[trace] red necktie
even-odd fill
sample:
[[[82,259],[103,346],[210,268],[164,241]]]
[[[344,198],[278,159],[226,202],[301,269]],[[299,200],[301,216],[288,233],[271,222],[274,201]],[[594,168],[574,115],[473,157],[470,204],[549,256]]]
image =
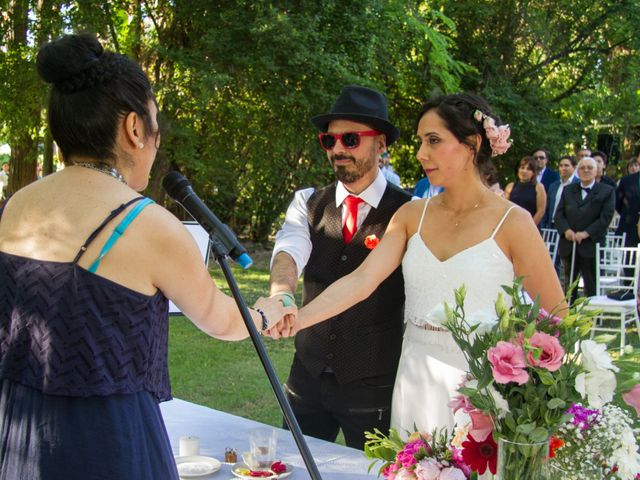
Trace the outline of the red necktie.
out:
[[[357,227],[358,205],[364,201],[360,198],[356,197],[351,194],[344,199],[343,204],[346,209],[346,217],[343,229],[343,235],[345,244],[349,243],[355,234]]]

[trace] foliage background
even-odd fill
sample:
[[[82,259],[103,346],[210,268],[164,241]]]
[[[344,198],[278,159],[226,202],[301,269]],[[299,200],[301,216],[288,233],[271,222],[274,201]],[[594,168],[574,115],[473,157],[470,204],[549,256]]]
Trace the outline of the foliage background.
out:
[[[296,188],[327,183],[332,176],[308,118],[327,111],[343,85],[356,83],[384,90],[389,98],[391,119],[401,128],[402,138],[391,150],[393,164],[409,188],[423,175],[415,158],[414,125],[420,103],[432,95],[467,90],[484,95],[503,119],[511,124],[515,145],[497,165],[504,182],[512,176],[514,163],[539,145],[551,151],[553,160],[583,144],[598,146],[598,134],[610,134],[622,161],[636,153],[639,141],[639,37],[634,30],[640,19],[640,4],[635,0],[443,0],[421,1],[377,0],[283,0],[279,1],[119,0],[104,1],[0,0],[0,142],[11,145],[11,192],[34,180],[36,162],[42,158],[45,174],[54,171],[54,150],[45,125],[47,89],[36,76],[34,64],[38,46],[67,32],[95,31],[107,47],[134,57],[148,72],[157,94],[166,131],[147,194],[160,202],[166,202],[160,185],[163,174],[177,168],[190,178],[197,192],[221,218],[242,235],[261,242],[271,234]],[[622,172],[622,163],[610,166],[611,173]]]

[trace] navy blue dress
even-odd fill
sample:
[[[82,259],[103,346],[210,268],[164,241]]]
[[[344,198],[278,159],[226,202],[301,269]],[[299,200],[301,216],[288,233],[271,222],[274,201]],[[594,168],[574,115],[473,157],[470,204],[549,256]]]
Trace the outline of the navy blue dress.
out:
[[[531,182],[524,183],[520,182],[515,182],[509,197],[510,201],[523,208],[529,212],[533,218],[537,210],[536,197],[536,185]]]
[[[115,209],[90,237],[72,262],[43,261],[0,252],[0,402],[0,480],[96,480],[133,479],[138,480],[179,479],[158,402],[171,399],[167,362],[168,324],[168,302],[160,290],[150,297],[94,274],[101,259],[144,205],[141,201],[129,212],[90,269],[79,267],[77,262],[88,245],[104,226],[132,203],[142,200],[138,198]]]

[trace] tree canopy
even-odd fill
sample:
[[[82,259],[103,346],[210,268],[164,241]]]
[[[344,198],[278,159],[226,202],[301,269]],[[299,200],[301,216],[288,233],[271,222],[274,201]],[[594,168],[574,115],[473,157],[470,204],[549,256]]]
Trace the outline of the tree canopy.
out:
[[[414,128],[419,105],[431,95],[466,90],[485,96],[503,119],[512,125],[514,148],[497,164],[503,176],[511,175],[513,162],[539,145],[558,155],[567,153],[580,143],[596,146],[606,133],[626,159],[637,148],[639,123],[638,36],[633,33],[640,17],[640,6],[633,0],[564,1],[439,0],[430,2],[309,0],[203,2],[198,0],[116,0],[104,1],[0,0],[0,140],[11,145],[11,192],[34,180],[37,155],[44,155],[45,173],[52,171],[51,140],[46,129],[46,89],[36,75],[34,64],[38,46],[67,32],[95,31],[107,47],[135,58],[148,73],[159,101],[164,131],[148,194],[162,203],[161,177],[171,169],[179,169],[191,180],[197,192],[223,220],[256,241],[267,238],[297,188],[323,185],[333,177],[309,119],[328,110],[344,84],[360,84],[384,91],[389,99],[391,119],[401,128],[402,138],[391,150],[393,164],[409,187],[423,174],[415,158]]]

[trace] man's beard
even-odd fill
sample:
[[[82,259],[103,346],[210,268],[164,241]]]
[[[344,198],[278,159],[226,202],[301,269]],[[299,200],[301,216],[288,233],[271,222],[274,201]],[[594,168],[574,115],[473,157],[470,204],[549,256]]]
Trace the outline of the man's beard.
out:
[[[377,162],[375,156],[367,159],[361,159],[360,164],[353,156],[337,155],[331,156],[331,162],[337,179],[343,183],[349,184],[358,181],[367,173],[371,170],[372,164],[377,167]],[[335,160],[343,160],[348,159],[352,161],[353,165],[335,165]]]

